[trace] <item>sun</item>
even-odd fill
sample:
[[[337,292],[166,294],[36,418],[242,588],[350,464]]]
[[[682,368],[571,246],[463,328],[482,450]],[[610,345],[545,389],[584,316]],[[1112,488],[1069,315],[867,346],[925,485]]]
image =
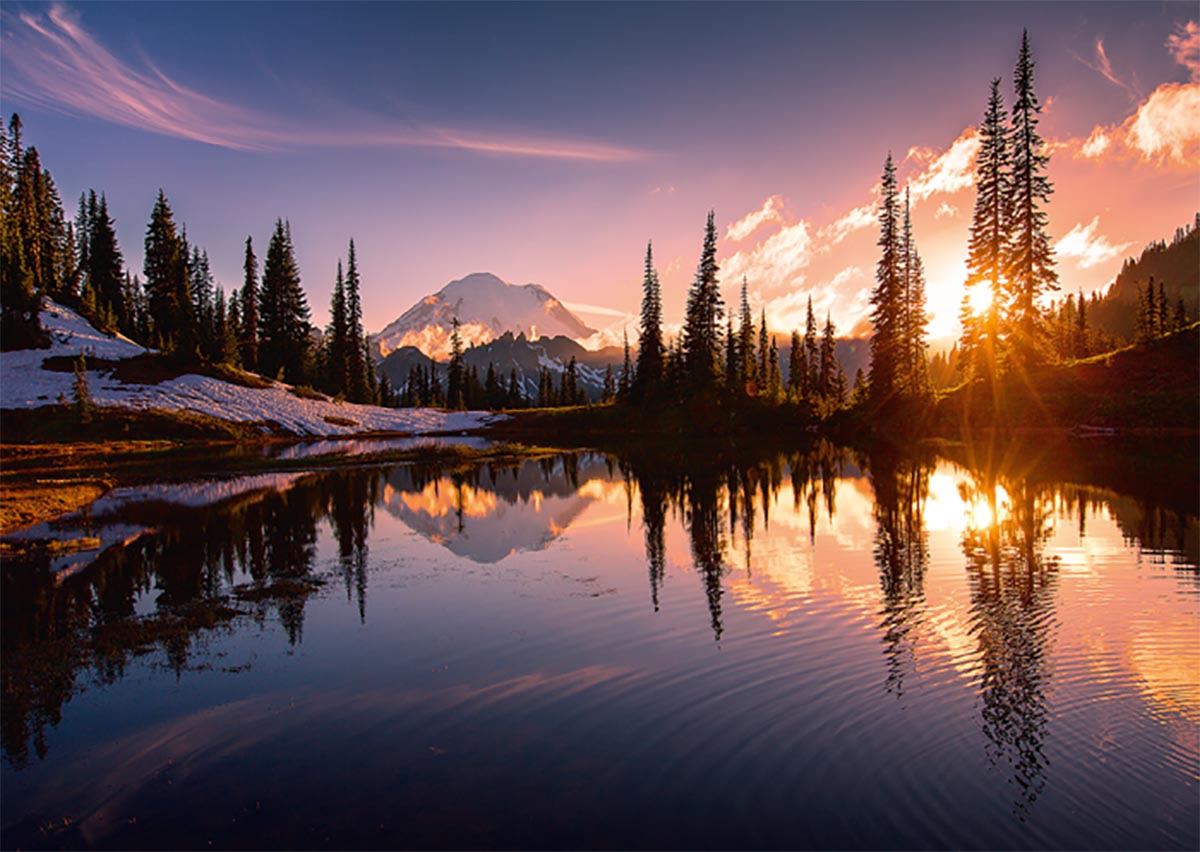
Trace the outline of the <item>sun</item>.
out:
[[[975,316],[980,316],[987,312],[992,305],[993,301],[991,289],[985,286],[976,286],[971,288],[968,298],[968,304],[971,311]]]

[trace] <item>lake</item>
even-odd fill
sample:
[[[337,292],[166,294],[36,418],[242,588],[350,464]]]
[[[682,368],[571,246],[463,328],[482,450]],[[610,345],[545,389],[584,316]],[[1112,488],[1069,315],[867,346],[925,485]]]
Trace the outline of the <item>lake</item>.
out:
[[[2,845],[6,848],[1196,848],[1200,842],[1200,532],[1194,455],[1079,440],[1040,446],[948,446],[938,451],[857,453],[818,441],[782,453],[703,453],[681,461],[572,451],[521,462],[379,465],[265,473],[112,490],[86,511],[26,533],[23,554],[3,561]],[[85,550],[28,548],[28,538],[95,539]]]

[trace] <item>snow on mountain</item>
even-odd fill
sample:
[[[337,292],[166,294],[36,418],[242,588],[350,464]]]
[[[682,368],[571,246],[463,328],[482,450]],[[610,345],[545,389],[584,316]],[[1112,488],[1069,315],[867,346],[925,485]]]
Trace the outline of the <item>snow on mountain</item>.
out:
[[[507,331],[533,339],[563,335],[576,339],[588,338],[596,333],[545,289],[538,284],[514,285],[490,273],[475,273],[448,284],[437,293],[425,297],[372,338],[373,348],[379,360],[401,347],[413,346],[434,359],[449,358],[452,320],[457,316],[464,348],[489,342]]]
[[[186,374],[150,385],[128,384],[113,378],[111,368],[95,363],[101,359],[112,361],[140,355],[148,351],[126,338],[105,336],[74,311],[47,301],[40,317],[52,340],[49,349],[26,349],[0,353],[0,409],[36,408],[72,398],[73,373],[43,369],[45,358],[85,355],[89,388],[95,404],[196,412],[229,421],[272,424],[276,429],[299,435],[349,435],[369,431],[388,431],[421,434],[470,430],[505,416],[481,412],[448,412],[432,409],[394,409],[297,397],[288,385],[276,381],[268,388],[251,388],[200,375]]]

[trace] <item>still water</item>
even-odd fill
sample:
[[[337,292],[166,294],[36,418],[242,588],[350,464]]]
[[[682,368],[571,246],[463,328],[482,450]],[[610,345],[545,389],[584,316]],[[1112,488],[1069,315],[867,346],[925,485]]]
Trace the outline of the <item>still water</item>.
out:
[[[1128,477],[1083,442],[1036,452],[967,447],[924,456],[856,454],[821,443],[793,452],[686,465],[581,452],[510,464],[381,466],[236,477],[112,491],[87,512],[31,534],[99,538],[101,550],[7,558],[3,573],[2,843],[4,847],[213,848],[579,847],[596,848],[1196,848],[1200,840],[1200,573],[1194,462]]]

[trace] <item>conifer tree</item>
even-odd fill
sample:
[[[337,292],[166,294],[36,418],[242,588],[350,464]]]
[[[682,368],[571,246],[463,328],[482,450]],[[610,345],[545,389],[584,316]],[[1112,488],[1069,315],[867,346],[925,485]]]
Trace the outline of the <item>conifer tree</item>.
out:
[[[258,367],[258,299],[257,261],[252,246],[252,239],[248,235],[245,246],[243,286],[241,292],[241,321],[239,345],[243,366],[250,371],[256,371]]]
[[[740,367],[738,352],[738,339],[734,331],[732,313],[727,315],[727,324],[725,336],[725,363],[723,371],[726,392],[732,397],[740,391],[739,373]]]
[[[756,383],[757,374],[755,354],[755,331],[751,311],[748,300],[747,280],[744,275],[741,289],[739,327],[739,340],[738,347],[740,362],[738,379],[744,392],[749,392]]]
[[[788,388],[790,397],[794,400],[799,401],[805,398],[805,379],[808,373],[803,340],[798,329],[793,329],[791,336],[791,346],[789,358],[789,373]]]
[[[1007,251],[1009,330],[1013,338],[1009,347],[1020,364],[1036,359],[1040,335],[1037,299],[1047,291],[1058,289],[1052,249],[1046,231],[1048,220],[1042,206],[1048,203],[1053,187],[1045,173],[1050,157],[1043,152],[1043,141],[1036,130],[1041,109],[1033,89],[1035,63],[1032,59],[1028,34],[1025,30],[1014,76],[1015,100],[1012,111],[1011,129],[1012,155],[1010,193],[1010,239]]]
[[[451,339],[451,355],[448,368],[447,401],[447,407],[458,410],[465,408],[465,381],[466,377],[463,362],[463,346],[459,329],[460,324],[456,315],[452,320]]]
[[[820,364],[818,374],[818,394],[822,400],[832,400],[836,398],[836,385],[837,373],[840,368],[836,355],[836,330],[828,312],[820,346]]]
[[[658,274],[653,265],[652,243],[648,243],[644,266],[643,289],[637,369],[632,379],[631,392],[634,399],[645,402],[655,401],[660,396],[663,377],[664,349],[662,335],[662,317],[661,290]]]
[[[258,366],[260,372],[269,377],[281,376],[286,383],[299,384],[307,380],[305,373],[309,352],[310,312],[301,283],[289,227],[282,219],[278,219],[266,253],[258,304],[259,336]]]
[[[1085,358],[1089,356],[1089,338],[1086,301],[1081,291],[1076,312],[1073,342],[1073,355],[1077,358]]]
[[[871,320],[875,331],[871,340],[871,357],[869,387],[873,407],[879,408],[891,402],[899,392],[900,369],[903,358],[902,336],[903,330],[903,289],[901,262],[900,219],[895,172],[892,156],[889,151],[882,178],[879,215],[880,235],[878,242],[881,252],[876,272],[876,285],[871,295]]]
[[[904,207],[901,254],[902,258],[903,294],[901,343],[904,355],[902,387],[909,393],[915,395],[926,394],[929,390],[926,356],[926,329],[928,321],[926,310],[926,286],[923,264],[916,246],[912,231],[909,192],[906,187]]]
[[[34,285],[34,279],[25,258],[17,205],[18,199],[16,187],[21,155],[20,140],[20,116],[13,114],[9,135],[5,135],[0,123],[0,349],[9,350],[38,345],[43,339],[39,316],[40,301]]]
[[[118,245],[114,223],[108,212],[106,196],[101,194],[97,202],[93,191],[89,202],[95,202],[94,212],[89,216],[88,253],[88,265],[86,277],[94,291],[100,313],[110,312],[117,317],[120,330],[129,333],[129,308],[125,303],[123,288],[125,276],[122,254]]]
[[[629,401],[631,395],[631,391],[634,383],[634,377],[632,373],[632,364],[627,329],[623,331],[623,349],[624,353],[623,364],[619,380],[618,398],[623,402]]]
[[[329,392],[348,396],[348,347],[347,304],[342,265],[339,258],[330,307],[330,323],[326,331],[327,379]]]
[[[685,373],[689,391],[703,393],[715,390],[720,368],[720,331],[719,320],[724,314],[717,275],[719,268],[716,262],[716,235],[714,212],[710,210],[707,218],[703,247],[694,282],[689,293],[682,336],[685,359]]]
[[[373,372],[367,350],[367,341],[363,329],[360,290],[360,279],[354,242],[351,238],[349,245],[345,285],[346,312],[347,364],[348,385],[347,390],[347,398],[354,402],[365,403],[370,401],[372,394],[372,382]]]
[[[761,395],[765,392],[770,380],[769,365],[769,335],[764,306],[761,311],[761,316],[758,331],[758,355],[756,367],[756,393]]]
[[[170,352],[178,351],[187,333],[183,327],[191,321],[190,303],[191,298],[183,243],[176,229],[173,213],[161,188],[148,225],[144,246],[144,272],[150,318],[154,331],[155,343],[164,350]],[[193,353],[184,352],[185,357]]]
[[[801,392],[807,398],[816,399],[819,395],[819,377],[820,363],[818,331],[810,293],[807,302],[805,336],[804,340],[806,369],[802,382]]]
[[[1000,312],[1005,299],[1004,284],[1008,252],[1012,197],[1010,187],[1010,152],[999,78],[992,80],[988,104],[979,130],[980,146],[976,163],[976,197],[968,249],[968,272],[962,317],[964,333],[962,358],[970,371],[982,370],[991,375],[995,373],[1001,345]],[[988,297],[971,299],[976,287],[984,290]],[[973,304],[987,304],[982,310],[975,310]]]

